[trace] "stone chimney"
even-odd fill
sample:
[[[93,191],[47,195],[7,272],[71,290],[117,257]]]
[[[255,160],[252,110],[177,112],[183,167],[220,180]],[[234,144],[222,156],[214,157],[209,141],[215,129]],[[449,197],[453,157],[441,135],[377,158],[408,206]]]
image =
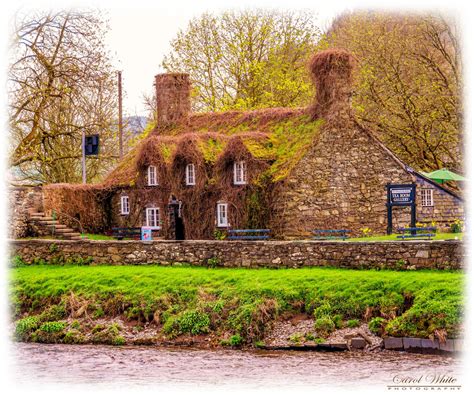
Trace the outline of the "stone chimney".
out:
[[[189,78],[189,74],[183,73],[166,73],[164,74],[159,74],[155,76],[156,99],[157,111],[157,126],[169,126],[174,124],[185,123],[189,115],[191,107],[190,98],[190,90],[191,86]]]
[[[353,75],[356,62],[354,57],[348,52],[342,49],[330,49],[318,53],[313,56],[310,61],[310,70],[312,79],[316,89],[316,96],[312,107],[310,108],[313,118],[323,118],[327,120],[341,120],[350,118],[352,114],[351,102]]]

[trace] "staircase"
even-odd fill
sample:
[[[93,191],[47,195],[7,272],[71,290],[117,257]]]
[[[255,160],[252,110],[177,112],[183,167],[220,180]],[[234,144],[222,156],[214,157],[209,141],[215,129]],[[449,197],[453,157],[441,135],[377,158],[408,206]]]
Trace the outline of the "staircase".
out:
[[[37,227],[42,230],[42,233],[47,234],[59,239],[72,240],[83,240],[86,238],[81,236],[81,234],[70,228],[65,225],[59,223],[57,219],[56,220],[52,217],[47,216],[42,212],[30,211],[29,216],[29,221]]]

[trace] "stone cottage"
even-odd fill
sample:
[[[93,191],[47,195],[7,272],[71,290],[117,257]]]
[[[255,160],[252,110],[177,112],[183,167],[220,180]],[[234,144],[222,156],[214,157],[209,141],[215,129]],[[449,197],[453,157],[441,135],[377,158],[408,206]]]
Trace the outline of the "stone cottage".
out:
[[[98,185],[80,185],[58,184],[43,187],[45,212],[55,212],[80,222],[84,228],[92,232],[103,232],[115,227],[151,227],[157,234],[170,239],[207,239],[221,236],[226,229],[269,228],[275,238],[307,238],[313,229],[349,229],[353,235],[359,235],[364,227],[379,235],[387,231],[387,184],[416,184],[416,221],[426,224],[436,223],[438,227],[445,228],[464,215],[462,200],[455,192],[428,179],[402,162],[370,132],[357,123],[351,108],[351,100],[354,60],[350,54],[341,50],[328,50],[315,55],[311,63],[311,71],[317,94],[314,104],[307,108],[294,109],[276,108],[253,111],[232,111],[217,113],[192,114],[190,110],[190,80],[187,74],[160,74],[155,77],[158,121],[155,129]],[[394,227],[410,225],[410,207],[393,207]]]

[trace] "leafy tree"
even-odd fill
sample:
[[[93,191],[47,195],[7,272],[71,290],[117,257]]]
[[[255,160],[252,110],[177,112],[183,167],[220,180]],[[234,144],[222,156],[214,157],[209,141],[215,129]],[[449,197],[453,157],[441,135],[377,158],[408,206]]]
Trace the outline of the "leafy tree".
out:
[[[193,84],[193,108],[197,111],[216,111],[232,109],[252,109],[266,107],[307,105],[312,94],[312,86],[307,75],[306,62],[309,55],[313,52],[320,33],[314,22],[314,15],[308,12],[286,12],[262,10],[229,11],[218,15],[207,13],[190,21],[186,29],[179,32],[171,44],[172,50],[163,60],[163,67],[169,72],[186,72],[190,74]]]
[[[10,163],[22,177],[36,183],[67,182],[79,182],[81,178],[81,138],[83,130],[87,134],[101,134],[101,153],[98,159],[91,158],[86,161],[89,181],[99,176],[113,160],[116,149],[112,141],[117,127],[113,124],[117,118],[116,107],[115,78],[102,40],[106,29],[105,21],[99,13],[90,11],[61,11],[18,14],[15,23],[8,82],[11,156]]]
[[[462,101],[461,58],[456,22],[438,14],[394,14],[375,12],[359,12],[350,14],[344,14],[336,19],[320,44],[321,47],[341,47],[350,51],[357,57],[359,64],[358,80],[354,92],[353,103],[359,120],[376,131],[382,140],[406,162],[418,169],[429,171],[444,167],[461,169],[462,141]]]

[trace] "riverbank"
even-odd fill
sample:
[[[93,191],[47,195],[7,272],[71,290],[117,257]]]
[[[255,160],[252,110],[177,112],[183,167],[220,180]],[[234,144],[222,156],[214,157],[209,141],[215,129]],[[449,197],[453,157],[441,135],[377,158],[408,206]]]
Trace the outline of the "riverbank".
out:
[[[281,334],[279,340],[292,344],[318,344],[326,342],[340,330],[359,329],[364,325],[372,335],[443,339],[462,337],[461,328],[463,304],[463,273],[446,271],[383,271],[324,268],[281,269],[210,269],[195,267],[125,266],[33,266],[11,269],[11,297],[12,311],[15,321],[15,340],[47,343],[189,345],[204,347],[264,347]]]

